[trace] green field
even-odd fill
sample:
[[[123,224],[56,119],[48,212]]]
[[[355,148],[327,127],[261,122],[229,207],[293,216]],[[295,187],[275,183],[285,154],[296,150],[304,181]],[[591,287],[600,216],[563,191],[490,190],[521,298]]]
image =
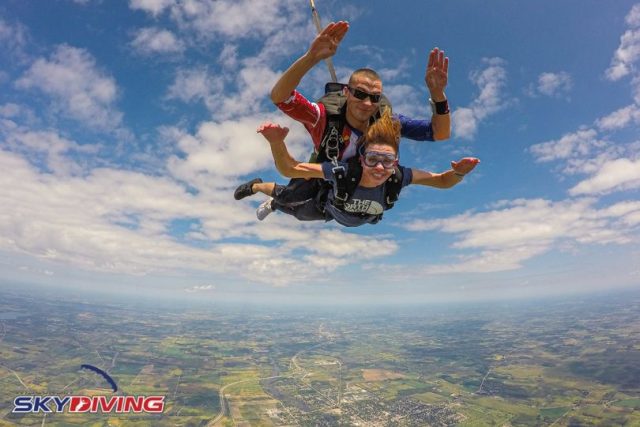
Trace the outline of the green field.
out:
[[[111,394],[103,379],[78,370],[83,362],[105,367],[118,384],[120,394],[166,396],[165,412],[160,416],[144,414],[47,413],[46,426],[200,426],[219,418],[218,426],[326,425],[437,426],[523,426],[640,425],[640,350],[640,296],[528,305],[501,309],[491,306],[466,307],[464,315],[453,309],[388,312],[357,310],[329,314],[322,312],[243,312],[236,310],[142,310],[122,304],[109,305],[57,300],[42,306],[26,296],[6,295],[0,302],[0,311],[21,313],[18,318],[1,321],[5,333],[0,343],[0,426],[42,425],[44,414],[13,415],[13,398],[20,395]],[[224,408],[219,395],[224,386]]]

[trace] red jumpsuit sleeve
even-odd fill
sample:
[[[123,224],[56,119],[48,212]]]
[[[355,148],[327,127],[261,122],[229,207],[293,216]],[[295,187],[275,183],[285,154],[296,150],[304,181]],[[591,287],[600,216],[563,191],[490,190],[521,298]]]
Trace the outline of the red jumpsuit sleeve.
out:
[[[293,119],[303,124],[312,137],[313,142],[316,149],[319,147],[326,124],[326,112],[324,106],[319,103],[311,102],[295,89],[289,98],[282,102],[276,104],[276,107]]]

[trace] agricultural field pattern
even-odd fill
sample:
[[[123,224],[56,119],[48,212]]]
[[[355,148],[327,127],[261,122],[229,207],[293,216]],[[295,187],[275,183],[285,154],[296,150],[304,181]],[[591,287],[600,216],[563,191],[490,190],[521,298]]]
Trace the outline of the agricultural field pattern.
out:
[[[580,296],[522,302],[514,301],[450,305],[341,307],[261,307],[213,303],[140,305],[132,301],[97,301],[2,291],[0,297],[0,426],[491,426],[539,426],[640,425],[640,295],[637,291],[608,295]],[[13,413],[16,396],[110,395],[114,393],[103,378],[79,368],[86,363],[105,369],[118,385],[117,396],[165,395],[163,414],[42,412],[26,414]]]

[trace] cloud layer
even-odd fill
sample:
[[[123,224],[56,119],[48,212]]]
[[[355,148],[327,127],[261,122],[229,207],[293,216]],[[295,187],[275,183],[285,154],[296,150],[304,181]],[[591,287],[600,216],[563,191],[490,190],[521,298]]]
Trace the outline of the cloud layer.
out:
[[[522,267],[523,262],[557,247],[569,247],[581,244],[623,244],[631,242],[629,231],[637,225],[636,219],[640,209],[640,203],[623,203],[603,209],[594,208],[595,199],[581,199],[556,202],[540,199],[522,199],[500,203],[499,208],[488,212],[470,213],[439,220],[422,221],[418,220],[405,225],[409,229],[414,231],[437,230],[456,235],[458,238],[453,247],[466,250],[478,250],[474,255],[463,255],[454,263],[429,267],[425,270],[432,273],[457,272],[485,272],[511,270]]]

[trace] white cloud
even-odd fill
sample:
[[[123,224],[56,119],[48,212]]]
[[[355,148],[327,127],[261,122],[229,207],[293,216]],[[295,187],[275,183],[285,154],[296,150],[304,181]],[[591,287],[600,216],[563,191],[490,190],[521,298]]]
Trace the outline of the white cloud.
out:
[[[201,101],[218,123],[203,123],[194,137],[178,130],[180,144],[184,157],[173,156],[169,159],[168,167],[175,177],[199,188],[205,188],[206,181],[214,177],[227,187],[236,183],[236,176],[273,165],[264,144],[250,142],[256,139],[254,128],[265,118],[263,112],[271,89],[280,73],[273,70],[273,65],[301,47],[291,40],[312,39],[313,31],[310,21],[297,2],[271,0],[258,6],[252,2],[194,0],[187,2],[171,2],[131,1],[130,6],[157,15],[168,9],[170,19],[176,23],[183,39],[191,38],[190,43],[202,43],[223,42],[218,61],[225,72],[215,73],[207,66],[179,69],[167,93],[166,98],[191,103]],[[238,38],[257,38],[256,53],[243,53],[244,60],[238,58]],[[302,133],[295,124],[290,140],[293,153],[298,153]],[[209,131],[218,128],[223,132],[217,137]],[[230,171],[229,164],[238,166],[235,172]]]
[[[601,152],[587,157],[574,157],[563,160],[562,166],[562,171],[568,175],[589,174],[595,174],[605,163],[623,156],[626,150],[624,146],[618,145],[611,145]]]
[[[596,123],[601,130],[614,130],[623,128],[627,126],[631,123],[640,123],[640,109],[637,105],[631,104],[631,105],[621,108],[606,116],[597,120]]]
[[[521,199],[502,203],[494,211],[467,213],[444,219],[417,220],[406,224],[405,228],[412,231],[439,231],[456,235],[458,240],[452,246],[464,250],[474,250],[474,255],[462,255],[453,263],[427,266],[424,273],[481,272],[502,271],[520,268],[526,260],[562,246],[574,247],[584,244],[625,244],[634,241],[633,229],[627,220],[640,209],[637,203],[626,203],[599,210],[594,207],[595,199],[568,200],[557,202],[539,199]]]
[[[352,53],[357,55],[361,55],[369,61],[375,61],[379,63],[384,63],[384,50],[378,46],[370,45],[364,45],[359,45],[349,46],[348,49],[349,53]],[[383,82],[387,79],[384,77]]]
[[[636,214],[634,213],[640,212],[640,201],[623,201],[610,206],[601,210],[602,214],[606,216],[615,217],[625,217],[631,214]]]
[[[610,67],[605,72],[607,79],[614,81],[618,80],[634,71],[634,64],[640,57],[640,30],[628,30],[621,36],[620,45],[614,54],[614,57],[612,58]]]
[[[640,4],[635,4],[630,11],[626,17],[625,20],[629,27],[640,27]]]
[[[299,15],[291,15],[291,21],[286,24],[286,31],[276,31],[261,38],[264,42],[257,55],[253,56],[245,57],[242,62],[246,67],[257,67],[266,64],[271,66],[277,63],[280,59],[284,58],[289,62],[294,55],[296,56],[300,54],[301,46],[291,40],[309,40],[305,44],[305,49],[314,38],[316,33],[312,30],[312,25]]]
[[[0,105],[0,132],[5,132],[11,129],[19,127],[16,121],[20,121],[23,123],[28,123],[33,124],[41,122],[40,117],[28,106],[24,104],[9,103]]]
[[[631,83],[633,90],[633,94],[634,102],[639,105],[640,105],[640,75],[638,75],[633,78]]]
[[[18,128],[6,129],[6,126],[0,126],[0,134],[4,136],[4,143],[12,150],[20,153],[29,154],[29,160],[35,164],[41,162],[45,164],[48,170],[59,175],[64,175],[77,174],[82,172],[81,166],[69,158],[64,154],[74,151],[94,151],[94,147],[89,146],[81,147],[74,142],[61,136],[56,131],[34,131]]]
[[[186,1],[130,0],[130,8],[145,11],[156,16],[169,9],[169,17],[179,28],[182,38],[189,38],[191,42],[209,46],[212,42],[221,40],[227,46],[237,40],[249,38],[260,41],[262,44],[256,54],[244,53],[244,65],[254,67],[267,63],[274,63],[278,58],[288,57],[294,52],[298,52],[301,46],[294,41],[311,40],[315,32],[306,12],[296,0],[265,0],[258,4],[250,0],[192,0]],[[230,51],[223,52],[221,59],[229,65],[228,60],[234,58]]]
[[[440,274],[463,273],[485,273],[514,270],[521,268],[524,262],[549,250],[549,247],[544,245],[538,246],[533,244],[502,250],[486,250],[472,256],[463,256],[459,258],[457,262],[449,264],[433,265],[427,266],[422,269],[423,274]]]
[[[460,107],[454,110],[452,114],[452,121],[455,137],[472,138],[476,134],[479,123],[478,117],[477,119],[472,108]]]
[[[220,186],[236,184],[236,177],[246,176],[257,171],[273,168],[273,162],[268,143],[255,131],[259,124],[267,120],[274,120],[269,116],[258,115],[241,117],[221,122],[202,122],[194,135],[174,128],[173,133],[177,147],[183,154],[171,156],[167,162],[169,170],[175,177],[199,189],[210,188],[213,180]],[[307,133],[302,127],[293,125],[287,138],[287,145],[292,155],[297,158],[308,155],[311,149]],[[285,124],[291,121],[279,117],[276,121]]]
[[[409,69],[409,62],[407,58],[403,58],[397,63],[395,63],[393,68],[385,67],[376,70],[380,76],[383,84],[389,81],[392,81],[401,77],[406,76]],[[384,60],[381,60],[380,63],[387,65]],[[383,90],[386,91],[386,87],[383,86]]]
[[[26,42],[26,29],[21,25],[13,25],[9,23],[0,17],[0,39],[4,42],[9,43],[15,46],[23,46]]]
[[[560,139],[548,141],[530,146],[529,150],[538,162],[562,161],[560,169],[567,175],[585,174],[590,176],[569,190],[569,194],[573,196],[586,195],[599,195],[617,191],[634,189],[640,186],[640,164],[637,160],[639,152],[637,143],[616,144],[598,135],[597,130],[590,128],[583,128],[575,132],[563,135]],[[597,128],[602,131],[611,131],[624,128],[633,123],[640,123],[640,111],[636,104],[630,104],[594,121]]]
[[[150,28],[142,28],[136,31],[134,38],[131,43],[132,46],[135,50],[144,55],[161,54],[173,54],[183,52],[185,48],[184,44],[171,32],[167,30],[158,28]]]
[[[634,74],[634,80],[632,84],[635,90],[634,100],[640,104],[640,92],[638,80],[640,78],[637,74],[635,68],[635,64],[640,58],[640,29],[636,29],[640,26],[640,4],[637,4],[632,7],[625,20],[629,28],[620,38],[620,44],[611,60],[611,65],[605,72],[605,77],[612,81],[618,80],[630,74]]]
[[[205,181],[214,179],[223,180],[245,175],[251,172],[269,167],[273,164],[268,145],[261,136],[255,130],[261,121],[257,118],[249,117],[220,123],[206,122],[201,124],[195,135],[184,134],[178,141],[178,146],[187,156],[174,156],[169,159],[169,169],[176,177],[193,185],[201,182],[203,176]]]
[[[236,75],[236,80],[237,92],[228,91],[222,96],[217,101],[210,110],[218,120],[223,120],[230,119],[237,116],[242,116],[252,114],[260,114],[263,110],[263,105],[257,100],[267,100],[272,87],[280,75],[267,66],[261,65],[247,66],[241,69]]]
[[[232,69],[238,66],[238,46],[234,44],[225,44],[220,54],[218,59],[220,63],[224,69]]]
[[[149,13],[155,16],[160,14],[167,8],[175,4],[177,2],[174,0],[130,0],[129,7],[134,10],[141,10]]]
[[[572,158],[577,157],[585,157],[591,154],[595,148],[601,148],[607,146],[606,142],[598,139],[597,131],[591,129],[583,129],[575,132],[563,135],[559,140],[554,140],[532,145],[529,149],[538,162],[546,162],[555,160]]]
[[[205,38],[210,38],[217,34],[232,38],[241,38],[248,37],[255,38],[262,37],[288,27],[290,16],[285,11],[289,2],[270,0],[263,1],[259,5],[249,0],[234,1],[230,0],[193,0],[188,2],[181,2],[172,6],[172,16],[181,24],[194,30],[201,36]]]
[[[255,5],[244,2],[218,1],[193,1],[172,6],[172,17],[185,33],[194,32],[199,41],[205,40],[209,44],[211,38],[217,35],[224,41],[218,60],[225,72],[212,75],[208,68],[200,67],[179,70],[175,80],[169,91],[169,98],[191,102],[197,100],[202,101],[209,111],[219,120],[259,113],[264,110],[264,104],[269,98],[270,90],[281,74],[273,69],[280,59],[289,56],[301,47],[291,40],[312,39],[313,35],[312,25],[295,2],[269,0],[268,4]],[[238,57],[238,47],[236,39],[248,37],[258,38],[256,54],[246,53],[241,61]]]
[[[392,104],[393,111],[411,117],[430,117],[432,113],[428,102],[422,98],[422,94],[416,90],[414,86],[399,84],[397,85],[384,85],[384,92]]]
[[[92,270],[133,274],[142,274],[155,269],[180,269],[180,258],[199,255],[195,251],[172,242],[170,238],[161,234],[155,224],[170,219],[172,214],[183,215],[175,209],[194,209],[189,196],[173,184],[138,174],[106,170],[98,170],[86,178],[58,177],[39,173],[18,156],[2,151],[0,155],[0,162],[3,168],[10,167],[11,173],[3,174],[0,195],[4,209],[0,224],[3,250],[17,251],[41,258],[45,258]],[[138,229],[134,230],[116,224],[128,217],[137,219]],[[194,260],[196,264],[203,261],[199,254],[200,261]],[[176,257],[172,261],[170,254]]]
[[[3,53],[8,56],[11,56],[19,62],[24,62],[27,58],[25,51],[29,38],[29,34],[25,26],[20,23],[15,23],[13,24],[6,21],[0,16],[0,41],[3,46]]]
[[[192,69],[179,69],[176,74],[174,81],[168,90],[167,99],[178,99],[184,102],[188,102],[201,101],[211,111],[219,107],[220,100],[223,96],[224,84],[224,76],[214,75],[206,66]]]
[[[625,224],[629,225],[630,226],[636,226],[640,225],[640,210],[637,210],[631,214],[627,215],[624,219]]]
[[[471,73],[470,78],[478,87],[479,91],[478,97],[467,107],[462,107],[455,110],[452,115],[454,136],[469,139],[474,137],[480,122],[489,116],[507,107],[508,103],[504,98],[502,91],[506,85],[507,74],[504,67],[505,61],[499,58],[486,58],[482,61],[488,65],[484,69]]]
[[[196,285],[189,288],[185,288],[184,291],[188,293],[204,292],[211,291],[215,290],[215,286],[211,285]]]
[[[640,160],[633,160],[625,158],[608,161],[601,166],[600,170],[596,172],[593,176],[581,182],[569,190],[570,195],[587,195],[609,193],[615,191],[640,188]]]
[[[0,116],[2,117],[9,118],[14,117],[18,115],[22,112],[23,108],[17,104],[13,103],[8,103],[6,104],[0,105]]]
[[[544,72],[538,78],[538,82],[537,89],[539,93],[548,96],[558,96],[569,91],[572,86],[572,81],[571,77],[568,73],[564,72],[553,73],[549,72]]]
[[[95,60],[86,50],[60,44],[54,51],[48,60],[43,58],[37,59],[25,73],[16,83],[17,87],[23,89],[37,89],[52,97],[56,109],[60,110],[63,114],[91,127],[103,130],[114,130],[121,125],[122,113],[115,108],[114,104],[117,98],[118,89],[113,77],[107,75],[97,67]]]
[[[507,73],[504,67],[505,61],[499,58],[490,58],[483,61],[489,66],[481,71],[477,71],[471,74],[471,78],[481,91],[478,98],[472,103],[475,115],[481,119],[506,107],[503,102],[501,91],[506,84]]]

